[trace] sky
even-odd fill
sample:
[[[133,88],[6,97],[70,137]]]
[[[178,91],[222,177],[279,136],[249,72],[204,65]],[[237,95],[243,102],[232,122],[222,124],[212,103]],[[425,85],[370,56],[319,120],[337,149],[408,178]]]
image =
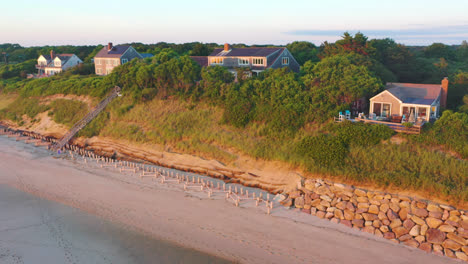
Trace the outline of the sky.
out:
[[[18,43],[25,46],[60,45],[93,45],[111,42],[115,44],[135,42],[150,43],[164,42],[179,43],[190,42],[219,43],[272,44],[282,45],[295,41],[309,41],[319,45],[325,41],[333,42],[340,38],[346,30],[351,33],[361,32],[370,38],[393,38],[396,42],[408,45],[429,45],[435,42],[441,42],[447,44],[459,44],[464,40],[468,40],[468,0],[320,0],[228,0],[191,0],[115,0],[111,1],[105,0],[0,0],[0,43]]]

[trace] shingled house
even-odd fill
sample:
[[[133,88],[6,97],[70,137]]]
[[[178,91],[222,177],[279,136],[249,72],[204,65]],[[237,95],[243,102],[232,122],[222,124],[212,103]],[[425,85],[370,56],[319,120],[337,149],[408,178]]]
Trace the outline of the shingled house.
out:
[[[388,83],[386,86],[386,90],[378,94],[370,99],[370,109],[369,113],[373,113],[377,116],[385,117],[398,116],[404,116],[408,118],[412,112],[416,118],[426,121],[437,118],[441,107],[445,108],[446,106],[448,87],[449,82],[447,78],[444,78],[440,84],[424,84],[402,83]]]
[[[133,47],[126,45],[118,45],[114,47],[112,43],[108,43],[108,45],[99,51],[94,58],[95,70],[96,75],[105,75],[110,74],[115,67],[123,64],[128,62],[135,58],[139,58],[142,59],[142,57]]]
[[[61,72],[67,69],[75,66],[84,62],[74,54],[57,54],[52,50],[49,55],[40,55],[37,61],[36,69],[38,69],[38,76],[50,76]]]
[[[274,69],[279,68],[288,67],[293,71],[297,72],[300,70],[300,66],[286,47],[262,47],[240,48],[234,48],[225,43],[224,48],[215,49],[208,57],[198,56],[193,56],[192,58],[203,67],[219,65],[225,67],[234,74],[236,74],[236,68],[246,67],[251,69],[251,70],[255,75],[267,69],[272,68]]]

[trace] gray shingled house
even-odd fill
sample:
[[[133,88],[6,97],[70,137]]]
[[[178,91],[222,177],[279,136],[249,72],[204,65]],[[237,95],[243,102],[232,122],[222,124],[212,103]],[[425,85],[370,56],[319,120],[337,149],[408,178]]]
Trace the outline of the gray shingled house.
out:
[[[296,72],[300,71],[300,66],[286,47],[261,47],[239,48],[234,48],[225,43],[224,48],[215,49],[208,57],[198,56],[193,56],[192,58],[203,67],[219,65],[225,67],[234,74],[236,74],[236,68],[240,68],[245,67],[250,68],[253,73],[256,74],[270,68],[274,69],[287,67]]]
[[[100,50],[94,58],[95,70],[96,75],[106,75],[112,72],[113,68],[117,66],[121,65],[135,58],[139,58],[142,59],[142,57],[133,47],[126,45],[118,45],[114,47],[112,43],[108,43],[108,45]]]

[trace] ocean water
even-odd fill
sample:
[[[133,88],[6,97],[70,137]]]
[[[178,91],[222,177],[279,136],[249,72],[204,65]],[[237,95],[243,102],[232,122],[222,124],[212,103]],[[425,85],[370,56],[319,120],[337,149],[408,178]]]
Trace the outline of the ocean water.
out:
[[[0,264],[16,263],[45,263],[49,264],[60,263],[172,263],[232,263],[226,260],[163,240],[155,239],[125,226],[113,223],[65,205],[36,197],[5,185],[0,184]],[[49,155],[46,150],[35,148],[19,142],[0,136],[0,152],[16,153],[18,149],[25,150],[22,154],[31,155],[38,158],[43,155]],[[0,173],[14,173],[14,171],[6,171]]]

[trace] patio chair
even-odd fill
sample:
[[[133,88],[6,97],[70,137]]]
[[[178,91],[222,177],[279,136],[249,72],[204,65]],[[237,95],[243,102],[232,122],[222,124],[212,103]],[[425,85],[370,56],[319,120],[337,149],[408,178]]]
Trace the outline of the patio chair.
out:
[[[339,121],[344,121],[345,117],[342,112],[339,112]]]
[[[351,119],[351,112],[348,110],[345,111],[346,119]]]

